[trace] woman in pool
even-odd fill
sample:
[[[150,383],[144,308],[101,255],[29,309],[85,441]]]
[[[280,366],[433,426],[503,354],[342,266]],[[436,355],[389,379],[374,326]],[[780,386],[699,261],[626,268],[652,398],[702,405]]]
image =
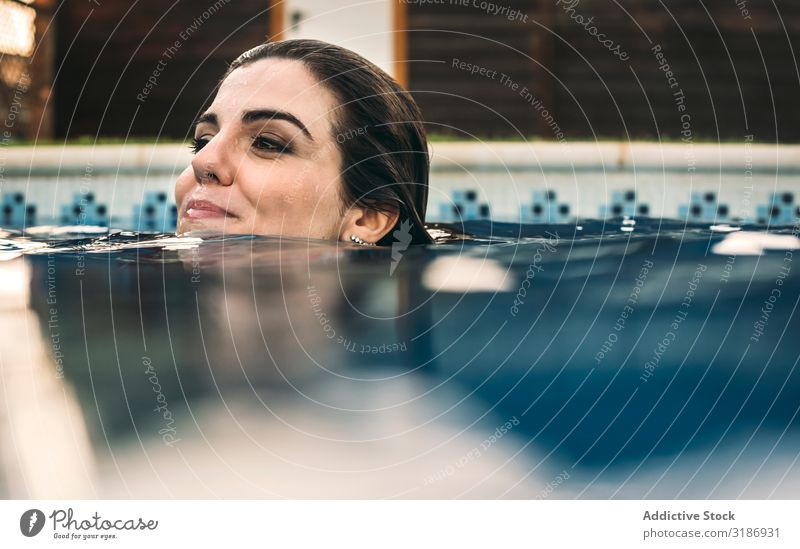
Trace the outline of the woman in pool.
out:
[[[221,79],[213,102],[195,123],[193,143],[194,159],[176,181],[175,196],[179,214],[177,233],[199,230],[240,234],[260,234],[348,241],[363,245],[388,245],[396,238],[416,244],[432,241],[423,226],[428,192],[429,155],[421,114],[413,98],[380,68],[351,51],[328,43],[310,40],[289,40],[260,45],[239,56]]]

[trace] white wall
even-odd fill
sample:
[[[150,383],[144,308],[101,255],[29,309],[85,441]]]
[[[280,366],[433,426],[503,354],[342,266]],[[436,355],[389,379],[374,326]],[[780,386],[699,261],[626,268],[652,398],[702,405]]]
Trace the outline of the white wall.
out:
[[[365,0],[361,2],[350,0],[285,0],[284,38],[313,38],[333,43],[353,50],[376,64],[394,77],[393,26],[393,8],[390,0]],[[293,13],[301,13],[300,23],[292,27]]]

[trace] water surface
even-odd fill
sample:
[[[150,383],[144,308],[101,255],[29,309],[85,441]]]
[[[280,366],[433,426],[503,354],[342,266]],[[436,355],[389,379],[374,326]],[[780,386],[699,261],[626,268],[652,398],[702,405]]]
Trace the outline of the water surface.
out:
[[[27,264],[29,302],[51,361],[43,368],[73,397],[80,411],[67,425],[85,425],[84,471],[91,496],[112,497],[621,497],[686,498],[793,497],[798,485],[800,382],[797,308],[800,282],[792,251],[797,247],[796,227],[687,225],[679,220],[642,219],[586,220],[567,225],[525,225],[483,222],[430,226],[438,244],[425,247],[365,248],[343,243],[256,236],[173,235],[47,227],[1,233],[0,265]],[[18,495],[23,484],[8,481],[7,491]]]

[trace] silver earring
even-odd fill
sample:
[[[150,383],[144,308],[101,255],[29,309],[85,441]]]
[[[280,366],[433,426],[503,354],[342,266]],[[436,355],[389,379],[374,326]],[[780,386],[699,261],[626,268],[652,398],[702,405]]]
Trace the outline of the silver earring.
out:
[[[359,245],[366,246],[375,246],[375,243],[366,242],[356,235],[355,234],[351,234],[350,236],[350,240],[355,243]]]

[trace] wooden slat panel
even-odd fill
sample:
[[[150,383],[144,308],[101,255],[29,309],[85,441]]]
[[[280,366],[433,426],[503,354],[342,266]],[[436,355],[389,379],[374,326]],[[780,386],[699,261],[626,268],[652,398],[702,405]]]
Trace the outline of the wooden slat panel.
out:
[[[623,62],[607,50],[560,6],[551,1],[531,0],[503,3],[528,15],[528,22],[512,21],[469,7],[411,5],[409,11],[411,58],[430,60],[411,64],[410,85],[428,119],[488,135],[513,135],[514,129],[491,113],[493,109],[513,119],[518,127],[546,138],[554,136],[533,108],[494,80],[452,70],[447,64],[454,57],[508,73],[516,81],[536,91],[570,139],[591,137],[593,132],[604,137],[655,135],[657,126],[664,138],[680,138],[681,120],[667,82],[650,48],[659,43],[685,94],[694,135],[727,139],[743,139],[744,133],[755,133],[759,140],[800,141],[800,110],[794,106],[800,90],[792,48],[800,47],[800,2],[776,0],[780,19],[771,2],[747,2],[748,19],[731,0],[676,0],[663,4],[646,0],[623,0],[618,3],[605,0],[581,0],[574,12],[593,19],[596,26],[631,56]],[[442,91],[466,96],[460,101],[446,102],[418,90]],[[542,60],[555,75],[551,89],[542,83],[548,76],[526,56]],[[534,20],[553,31],[549,40]],[[470,107],[467,99],[479,101],[482,105]],[[777,134],[775,128],[775,112],[779,112]],[[781,18],[789,33],[788,39],[781,24]]]
[[[159,21],[172,3],[140,2],[135,4],[106,2],[98,9],[93,2],[68,2],[63,4],[58,15],[58,57],[56,67],[61,66],[55,85],[57,132],[58,136],[126,136],[145,136],[185,137],[194,118],[203,105],[229,62],[242,52],[264,41],[269,31],[269,2],[236,2],[220,3],[215,13],[203,19],[203,12],[214,4],[214,0],[206,2],[179,2]],[[166,64],[144,103],[136,99],[161,60]],[[171,59],[165,58],[164,51],[178,40],[181,45]],[[197,28],[181,37],[194,24]]]

